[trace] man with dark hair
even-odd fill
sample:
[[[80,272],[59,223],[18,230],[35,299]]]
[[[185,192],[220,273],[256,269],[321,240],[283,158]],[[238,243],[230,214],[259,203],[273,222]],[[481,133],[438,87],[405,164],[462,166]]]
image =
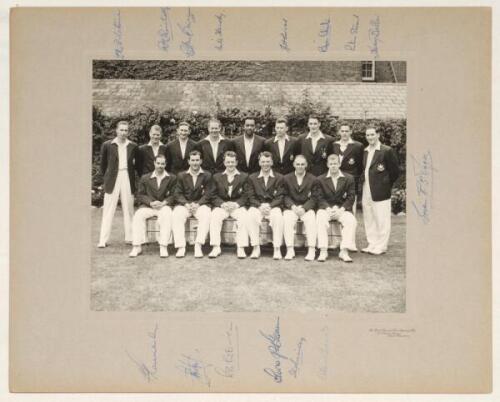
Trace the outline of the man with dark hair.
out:
[[[220,121],[216,119],[211,119],[208,123],[208,127],[209,135],[197,143],[197,148],[201,153],[203,162],[202,163],[202,168],[206,171],[210,172],[213,176],[216,172],[221,172],[225,169],[223,161],[224,153],[229,150],[232,150],[232,145],[230,141],[222,136],[221,133],[222,126]]]
[[[364,151],[363,166],[364,173],[361,177],[363,192],[362,198],[363,214],[365,229],[368,246],[361,251],[377,255],[384,253],[387,251],[391,227],[391,193],[392,187],[399,175],[399,167],[397,158],[393,149],[381,143],[379,139],[379,134],[376,128],[371,126],[366,129],[366,137],[368,144]]]
[[[133,202],[134,204],[135,182],[137,144],[127,139],[129,132],[129,124],[125,121],[119,121],[116,127],[116,137],[112,140],[107,141],[102,144],[100,158],[100,172],[103,178],[104,184],[104,201],[102,219],[98,247],[102,248],[106,247],[111,232],[112,222],[119,198],[120,198],[123,212],[125,235],[125,242],[132,242],[132,219],[134,212]]]
[[[274,173],[271,168],[273,163],[272,156],[268,151],[263,151],[259,156],[260,171],[250,175],[248,181],[248,194],[250,207],[248,211],[248,232],[253,250],[250,258],[260,258],[260,225],[264,217],[269,220],[273,235],[274,259],[282,259],[280,248],[283,240],[283,218],[281,208],[283,200],[283,176],[278,173]]]
[[[327,159],[328,172],[318,177],[316,183],[314,194],[318,207],[316,215],[319,254],[318,261],[323,262],[327,259],[328,253],[328,229],[332,220],[340,222],[342,226],[339,258],[345,262],[353,262],[347,251],[356,249],[354,238],[355,229],[357,224],[356,220],[352,212],[355,194],[355,185],[353,177],[345,172],[345,174],[340,171],[340,163],[338,155],[332,154]]]
[[[247,173],[253,173],[259,170],[258,160],[258,156],[264,148],[265,139],[255,133],[255,119],[251,118],[246,118],[244,122],[243,133],[232,141],[234,150],[238,160],[238,165],[237,167],[239,171]]]
[[[188,161],[190,152],[196,149],[196,142],[189,138],[190,132],[190,125],[186,122],[180,122],[177,129],[177,138],[169,142],[166,147],[167,165],[167,170],[175,174],[186,171],[189,167]]]
[[[211,213],[210,226],[210,243],[213,248],[208,257],[215,258],[221,254],[221,233],[223,220],[232,217],[236,220],[236,234],[237,254],[238,258],[246,258],[246,254],[244,248],[248,246],[247,218],[247,211],[245,207],[247,202],[246,182],[248,177],[246,173],[240,172],[236,169],[237,163],[237,157],[235,152],[231,151],[226,151],[224,158],[225,171],[221,173],[216,173],[213,177],[213,191],[212,204],[214,208]]]
[[[147,173],[151,173],[155,168],[155,160],[156,156],[161,155],[166,155],[166,146],[161,142],[162,128],[158,125],[154,125],[150,128],[149,135],[150,139],[149,143],[139,146],[137,156],[137,170],[140,178]]]
[[[316,216],[314,208],[316,204],[315,200],[312,196],[312,192],[316,181],[316,177],[310,173],[306,172],[307,162],[303,155],[297,155],[294,160],[295,171],[284,176],[284,207],[286,208],[283,213],[284,225],[284,238],[287,249],[285,260],[292,260],[295,256],[294,244],[295,230],[295,226],[299,219],[303,222],[305,229],[308,248],[308,252],[305,258],[306,261],[313,261],[315,257],[316,235]]]
[[[271,153],[273,157],[273,170],[281,174],[285,175],[294,171],[293,161],[298,152],[298,143],[296,138],[288,136],[288,127],[287,120],[283,118],[277,118],[275,125],[275,137],[266,140],[264,148]]]
[[[308,171],[317,176],[318,176],[327,172],[326,162],[328,155],[332,153],[333,149],[333,138],[330,136],[325,134],[320,131],[320,122],[318,116],[310,115],[308,121],[308,125],[309,133],[300,135],[298,138],[299,148],[299,153],[305,156],[308,163]]]
[[[171,234],[172,212],[174,201],[174,190],[176,179],[174,175],[170,174],[165,170],[166,162],[165,154],[158,154],[154,160],[155,169],[152,173],[148,173],[142,176],[139,182],[137,196],[140,205],[133,218],[133,227],[132,225],[133,238],[132,242],[133,246],[132,250],[128,256],[135,257],[141,254],[142,250],[141,246],[145,240],[146,220],[155,216],[158,218],[159,231],[160,258],[168,257],[167,245]]]

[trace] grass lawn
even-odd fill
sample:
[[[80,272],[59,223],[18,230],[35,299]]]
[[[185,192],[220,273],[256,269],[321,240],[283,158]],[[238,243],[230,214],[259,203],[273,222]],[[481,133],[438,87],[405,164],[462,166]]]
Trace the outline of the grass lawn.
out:
[[[351,253],[354,262],[350,264],[340,261],[337,256],[339,250],[330,250],[330,258],[324,263],[304,261],[305,250],[299,251],[293,261],[273,261],[271,247],[264,247],[260,260],[238,260],[235,255],[235,247],[223,248],[223,253],[218,259],[194,259],[192,247],[187,247],[187,256],[183,259],[175,259],[175,250],[169,246],[170,257],[160,260],[158,244],[143,245],[143,254],[134,259],[127,257],[131,247],[123,242],[123,222],[121,210],[117,209],[110,243],[104,250],[97,247],[102,209],[92,208],[92,234],[91,309],[98,311],[258,312],[330,310],[346,312],[368,312],[397,313],[405,311],[405,254],[406,216],[393,216],[391,237],[388,254],[374,256],[361,253]],[[366,246],[362,215],[358,212],[357,248]]]

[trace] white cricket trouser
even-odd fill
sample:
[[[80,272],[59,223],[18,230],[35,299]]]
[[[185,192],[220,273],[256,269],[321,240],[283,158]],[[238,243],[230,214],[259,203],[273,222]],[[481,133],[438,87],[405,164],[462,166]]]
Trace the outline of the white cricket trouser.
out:
[[[284,240],[287,247],[294,247],[294,237],[295,233],[294,229],[295,225],[299,218],[297,214],[291,210],[286,210],[283,212],[284,228]],[[302,222],[303,220],[306,235],[307,243],[308,247],[315,247],[316,245],[317,230],[316,229],[316,215],[313,210],[309,210],[300,218]]]
[[[362,207],[363,205],[363,216],[366,236],[368,243],[368,247],[382,251],[387,251],[391,228],[391,199],[380,201],[373,201],[368,183],[365,181],[363,188]]]
[[[131,192],[130,182],[128,172],[127,170],[119,170],[112,194],[105,193],[104,200],[99,244],[107,243],[110,236],[113,219],[119,199],[121,200],[124,220],[125,241],[132,241],[132,220],[134,212],[134,198]]]
[[[249,243],[247,227],[247,211],[245,208],[241,207],[234,210],[230,214],[222,208],[216,207],[211,211],[210,228],[210,246],[220,246],[221,242],[221,232],[224,218],[225,220],[230,216],[236,219],[236,241],[237,247],[247,247]]]
[[[260,210],[252,206],[248,211],[248,232],[250,239],[251,245],[254,246],[260,245],[260,224],[264,216],[262,214]],[[275,247],[281,247],[283,239],[283,216],[280,208],[275,207],[271,209],[270,213],[267,218],[268,218],[272,229],[273,245]]]
[[[175,248],[186,247],[185,232],[185,224],[188,218],[191,214],[185,206],[178,205],[174,209],[172,215],[172,228]],[[198,222],[197,234],[195,239],[195,243],[204,244],[206,240],[209,230],[211,210],[207,205],[200,205],[194,215]]]
[[[356,247],[354,239],[357,223],[356,219],[352,213],[348,211],[343,211],[340,215],[338,219],[342,226],[341,231],[341,238],[340,249],[355,249]],[[316,214],[317,227],[318,247],[320,249],[324,249],[328,248],[328,231],[330,224],[330,219],[326,210],[324,209],[319,209]]]
[[[143,207],[138,209],[134,214],[132,226],[133,237],[132,244],[135,246],[139,246],[145,243],[146,220],[154,216],[158,217],[159,232],[160,232],[158,243],[163,246],[167,246],[171,235],[172,219],[172,210],[170,206],[163,206],[160,210],[156,209]]]

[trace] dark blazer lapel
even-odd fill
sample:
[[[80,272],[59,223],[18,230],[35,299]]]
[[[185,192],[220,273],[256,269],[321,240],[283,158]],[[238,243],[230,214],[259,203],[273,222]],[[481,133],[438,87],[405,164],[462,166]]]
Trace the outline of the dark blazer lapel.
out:
[[[378,163],[382,154],[382,152],[378,150],[375,150],[370,167],[374,166],[377,162]]]
[[[289,140],[285,140],[285,145],[283,155],[283,160],[284,160],[286,155],[289,150],[291,145],[291,141]]]
[[[215,157],[215,161],[217,161],[222,153],[225,152],[226,142],[226,141],[221,140],[218,145],[216,159]]]
[[[222,174],[221,176],[222,182],[223,187],[226,194],[228,194],[228,190],[229,186],[228,176],[226,174]],[[233,180],[233,189],[234,187],[235,182],[236,178],[236,175],[235,178]]]
[[[364,150],[363,155],[363,167],[366,168],[368,153],[368,151],[366,150]]]
[[[181,159],[183,158],[182,152],[180,144],[180,140],[178,139],[176,139],[173,144],[175,148],[174,147],[174,152],[178,154]],[[186,146],[186,155],[188,152],[188,146]]]
[[[328,188],[329,188],[332,193],[335,193],[336,189],[334,187],[333,181],[331,177],[326,177],[326,176],[322,179],[326,181],[326,184]],[[338,184],[337,182],[337,186],[338,188]]]
[[[345,177],[339,177],[337,181],[337,185],[336,192],[337,194],[341,194],[344,192],[344,188],[346,183],[346,181]]]
[[[295,174],[293,174],[293,184],[294,182],[295,189],[298,193],[302,192],[303,188],[305,188],[306,175],[305,174],[302,183],[302,185],[299,185],[298,180]]]

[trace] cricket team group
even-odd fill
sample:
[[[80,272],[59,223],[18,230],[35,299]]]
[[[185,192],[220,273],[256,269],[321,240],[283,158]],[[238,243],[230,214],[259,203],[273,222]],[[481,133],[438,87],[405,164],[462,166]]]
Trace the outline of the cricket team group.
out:
[[[146,241],[146,219],[156,216],[158,220],[160,257],[168,257],[167,245],[172,236],[178,259],[186,255],[185,223],[191,215],[198,220],[194,249],[194,258],[204,257],[202,247],[209,235],[211,250],[208,257],[215,258],[221,254],[221,232],[224,219],[233,217],[236,227],[236,253],[238,258],[247,258],[245,248],[251,247],[250,259],[260,258],[260,226],[263,219],[267,219],[272,230],[273,259],[282,259],[281,246],[286,245],[285,261],[295,258],[294,237],[297,220],[303,221],[308,249],[304,260],[324,262],[328,257],[328,230],[331,221],[339,221],[341,229],[341,237],[339,257],[343,262],[352,262],[349,252],[357,251],[355,210],[357,194],[362,192],[362,206],[367,245],[361,251],[375,255],[384,254],[388,248],[391,226],[391,189],[399,174],[398,160],[394,150],[379,141],[379,133],[376,127],[367,127],[366,132],[367,147],[351,138],[352,128],[347,122],[339,125],[339,140],[322,133],[318,116],[308,116],[308,132],[296,137],[289,136],[287,119],[276,119],[274,137],[266,139],[256,134],[255,118],[244,119],[243,134],[233,139],[226,139],[222,134],[222,123],[214,118],[208,122],[208,135],[197,143],[190,138],[190,126],[186,121],[177,125],[177,138],[165,145],[161,142],[162,128],[154,124],[149,131],[150,143],[139,146],[128,139],[129,123],[121,120],[116,127],[116,137],[103,143],[100,156],[100,169],[103,180],[104,200],[98,248],[107,247],[118,199],[121,201],[124,219],[125,241],[133,244],[129,256],[136,257],[143,252],[141,247]],[[134,194],[140,206],[134,214]],[[140,178],[137,190],[135,176],[136,172]]]

